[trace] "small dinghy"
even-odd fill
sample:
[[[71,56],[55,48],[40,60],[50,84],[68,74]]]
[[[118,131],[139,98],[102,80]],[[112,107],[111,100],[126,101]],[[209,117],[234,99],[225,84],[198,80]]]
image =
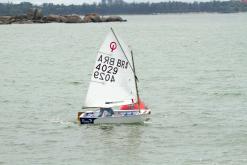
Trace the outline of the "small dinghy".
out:
[[[137,80],[138,80],[136,75],[134,61],[132,52],[126,44],[118,37],[111,27],[111,32],[107,36],[100,49],[97,56],[91,79],[83,108],[84,109],[88,109],[88,111],[78,113],[78,118],[81,124],[118,124],[125,123],[123,124],[142,123],[145,121],[149,120],[151,112],[150,108],[144,107],[140,107],[140,100],[138,91]],[[128,105],[129,109],[122,109],[118,107],[125,106]],[[137,105],[138,109],[133,107]]]

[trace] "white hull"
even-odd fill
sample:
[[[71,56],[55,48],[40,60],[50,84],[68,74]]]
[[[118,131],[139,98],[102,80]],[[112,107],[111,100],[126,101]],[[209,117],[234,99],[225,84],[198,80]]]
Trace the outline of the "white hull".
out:
[[[82,114],[80,117],[80,123],[83,124],[126,124],[143,123],[151,118],[150,117],[151,110],[141,110],[140,113],[138,111],[128,110],[125,111],[121,110],[115,110],[113,116],[99,117],[93,117],[95,116],[89,117],[84,117],[86,116]],[[129,115],[122,115],[125,114],[130,113],[132,112],[137,114]]]
[[[128,124],[139,123],[143,123],[148,120],[148,115],[144,114],[140,115],[127,116],[115,117],[105,117],[97,118],[95,121],[94,119],[94,124]]]

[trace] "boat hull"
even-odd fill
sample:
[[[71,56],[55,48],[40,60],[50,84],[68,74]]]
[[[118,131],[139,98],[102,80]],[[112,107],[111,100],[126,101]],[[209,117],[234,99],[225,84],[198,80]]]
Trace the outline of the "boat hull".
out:
[[[93,112],[90,112],[91,115],[89,117],[84,114],[82,114],[79,118],[81,124],[128,124],[143,123],[148,120],[150,119],[151,110],[141,110],[141,112],[129,110],[123,111],[115,110],[114,113],[116,115],[111,116],[99,117],[95,117]],[[85,113],[87,113],[86,111]]]

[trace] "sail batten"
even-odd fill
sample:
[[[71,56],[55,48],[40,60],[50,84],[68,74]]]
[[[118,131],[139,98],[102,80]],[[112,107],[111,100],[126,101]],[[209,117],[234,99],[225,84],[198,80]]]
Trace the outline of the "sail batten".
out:
[[[111,31],[107,36],[105,40],[101,46],[97,54],[96,62],[94,67],[85,102],[84,107],[111,107],[118,106],[126,104],[130,104],[137,101],[136,89],[135,84],[135,77],[132,64],[131,52],[128,47],[120,38],[116,38],[116,34]]]

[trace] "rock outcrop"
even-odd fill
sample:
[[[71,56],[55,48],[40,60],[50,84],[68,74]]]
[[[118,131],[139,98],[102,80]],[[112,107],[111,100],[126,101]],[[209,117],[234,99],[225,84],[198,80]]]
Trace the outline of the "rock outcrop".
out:
[[[127,20],[123,20],[120,16],[115,16],[103,17],[95,13],[86,14],[82,20],[81,16],[75,14],[71,15],[63,15],[65,16],[50,14],[52,15],[45,16],[44,17],[41,9],[30,9],[27,13],[27,14],[15,16],[0,16],[0,24],[11,24],[13,23],[18,24],[22,24],[41,23],[50,23],[54,22],[59,23],[81,23],[100,22],[123,22]]]
[[[10,24],[14,19],[14,17],[10,16],[0,16],[0,24]]]
[[[102,20],[98,14],[94,13],[89,13],[91,14],[86,14],[83,19],[85,23],[86,21],[86,23],[93,22],[102,22]]]
[[[104,17],[104,22],[125,22],[128,20],[124,20],[119,16],[110,16],[105,18]]]
[[[78,15],[74,15],[76,14],[72,15],[67,15],[63,16],[57,15],[48,15],[47,17],[43,17],[44,22],[47,23],[55,22],[60,23],[83,23],[83,22],[82,18]]]
[[[80,16],[78,15],[68,15],[64,16],[65,18],[65,23],[83,23],[84,22]]]
[[[85,15],[83,19],[85,23],[96,22],[123,22],[128,21],[123,19],[119,16],[115,16],[101,17],[97,14],[95,13],[92,13]]]
[[[57,22],[65,22],[66,18],[62,16],[58,15],[52,15],[54,14],[50,15],[46,16],[48,17],[43,17],[43,19],[46,23]]]

